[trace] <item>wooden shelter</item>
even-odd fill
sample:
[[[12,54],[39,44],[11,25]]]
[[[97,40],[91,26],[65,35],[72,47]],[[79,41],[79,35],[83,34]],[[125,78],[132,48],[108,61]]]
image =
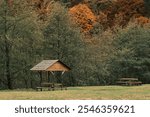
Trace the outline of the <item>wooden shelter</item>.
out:
[[[36,71],[68,71],[71,69],[69,67],[62,62],[58,60],[44,60],[42,61],[36,65],[32,68],[29,70]]]
[[[69,68],[69,67],[59,60],[44,60],[42,61],[36,65],[32,68],[30,70],[39,72],[41,80],[40,83],[42,83],[42,72],[46,72],[48,77],[48,82],[50,82],[49,78],[50,72],[55,78],[55,73],[53,72],[61,72],[61,76],[62,75],[66,72],[72,69]]]

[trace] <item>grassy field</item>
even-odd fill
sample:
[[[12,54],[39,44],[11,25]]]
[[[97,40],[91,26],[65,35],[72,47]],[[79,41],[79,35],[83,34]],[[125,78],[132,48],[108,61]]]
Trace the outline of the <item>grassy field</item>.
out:
[[[150,100],[150,85],[143,85],[141,86],[133,86],[129,87],[123,86],[99,86],[81,87],[69,87],[68,90],[60,91],[61,90],[53,91],[46,91],[38,92],[34,90],[28,89],[30,90],[12,90],[14,91],[6,90],[1,90],[0,93],[0,99],[3,100],[92,100],[129,100]]]

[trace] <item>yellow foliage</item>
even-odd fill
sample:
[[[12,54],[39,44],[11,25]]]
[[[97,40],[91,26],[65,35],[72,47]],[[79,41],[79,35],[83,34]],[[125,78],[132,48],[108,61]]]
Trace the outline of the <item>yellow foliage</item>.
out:
[[[87,8],[89,7],[85,4],[79,4],[75,6],[71,8],[70,8],[69,12],[73,18],[76,23],[81,27],[82,31],[83,32],[87,33],[88,32],[92,29],[95,22],[96,22],[96,18],[94,14],[93,13],[90,8]]]

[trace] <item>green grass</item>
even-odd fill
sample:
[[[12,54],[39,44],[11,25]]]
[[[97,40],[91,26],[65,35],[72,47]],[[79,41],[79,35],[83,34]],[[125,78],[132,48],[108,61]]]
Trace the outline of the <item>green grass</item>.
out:
[[[68,90],[62,90],[64,91],[59,90],[55,91],[42,91],[42,92],[29,89],[30,90],[11,90],[13,91],[7,90],[1,90],[0,93],[0,99],[3,100],[92,100],[129,100],[150,100],[150,85],[143,85],[141,86],[102,86],[96,86],[78,87],[69,87]]]

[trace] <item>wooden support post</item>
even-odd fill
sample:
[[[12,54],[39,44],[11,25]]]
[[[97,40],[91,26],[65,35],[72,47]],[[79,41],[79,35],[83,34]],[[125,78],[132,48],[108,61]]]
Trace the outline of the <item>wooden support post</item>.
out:
[[[50,74],[48,70],[48,82],[50,82],[50,76],[49,78]]]
[[[63,86],[63,76],[65,72],[66,71],[62,71],[61,76],[61,82]]]
[[[40,86],[42,82],[42,71],[39,71],[40,79]]]
[[[55,75],[53,71],[50,71],[51,75],[52,73],[53,78],[54,79],[50,81],[53,83],[54,83],[55,77]]]

